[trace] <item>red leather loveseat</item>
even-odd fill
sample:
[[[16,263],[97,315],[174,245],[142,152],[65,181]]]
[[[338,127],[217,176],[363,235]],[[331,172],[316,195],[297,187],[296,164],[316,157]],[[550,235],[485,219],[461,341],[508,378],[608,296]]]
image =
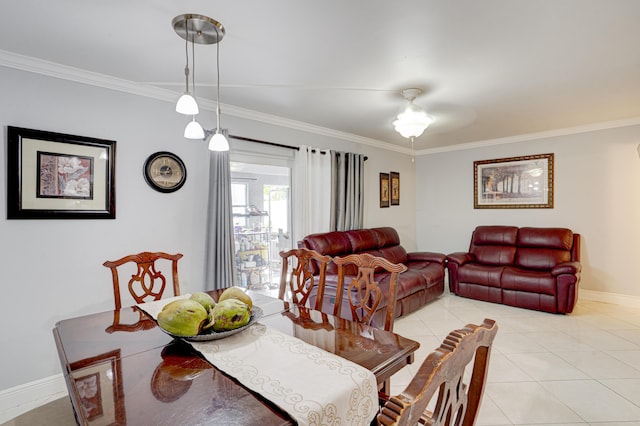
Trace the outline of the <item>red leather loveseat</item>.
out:
[[[297,244],[301,248],[307,248],[332,257],[360,253],[366,253],[385,258],[393,263],[403,263],[408,269],[399,275],[395,313],[396,317],[405,315],[418,309],[444,292],[444,284],[446,255],[441,253],[423,252],[416,252],[408,253],[400,244],[399,237],[395,229],[391,227],[381,227],[377,228],[310,234]],[[335,299],[337,280],[337,266],[331,261],[327,266],[325,293],[323,304],[323,311],[332,312]],[[384,292],[389,288],[389,273],[385,272],[375,273],[375,278]],[[377,311],[383,313],[387,305],[384,295]],[[355,270],[346,269],[346,275],[355,275]],[[348,307],[348,302],[343,302],[343,308]],[[342,312],[349,317],[350,313]],[[375,314],[374,321],[379,316]]]
[[[447,259],[450,291],[459,296],[553,313],[571,313],[577,300],[581,269],[580,258],[580,235],[565,228],[543,228],[504,226],[478,226],[472,234],[469,252],[448,254]]]

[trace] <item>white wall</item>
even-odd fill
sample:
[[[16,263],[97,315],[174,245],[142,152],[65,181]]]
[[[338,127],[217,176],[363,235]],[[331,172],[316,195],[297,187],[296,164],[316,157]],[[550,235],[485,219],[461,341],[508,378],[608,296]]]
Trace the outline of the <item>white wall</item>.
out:
[[[203,281],[204,239],[208,174],[208,152],[203,142],[186,141],[181,135],[186,119],[174,112],[174,105],[166,102],[11,69],[0,67],[0,120],[6,140],[6,125],[106,139],[116,140],[116,220],[6,220],[6,145],[0,152],[1,165],[0,208],[3,212],[0,222],[0,267],[2,271],[2,298],[0,304],[3,344],[0,353],[0,391],[60,373],[60,366],[52,334],[55,323],[62,319],[113,309],[113,297],[109,270],[101,265],[104,261],[145,250],[159,250],[184,253],[180,263],[181,286],[186,293],[205,288]],[[223,126],[229,128],[232,134],[291,145],[305,145],[364,153],[370,158],[366,163],[365,226],[396,225],[407,248],[415,247],[415,187],[414,170],[409,156],[390,151],[253,121],[223,116]],[[174,152],[186,163],[188,174],[185,186],[174,194],[161,194],[149,188],[142,176],[143,162],[150,154],[162,150]],[[378,172],[391,170],[401,172],[401,205],[385,209],[378,208]],[[214,114],[210,112],[202,115],[206,129],[214,126]],[[250,149],[260,151],[263,147],[254,144]]]
[[[567,227],[582,235],[581,261],[583,267],[581,289],[598,292],[640,297],[640,271],[637,267],[640,251],[640,161],[637,150],[640,139],[640,125],[541,139],[517,143],[427,155],[417,158],[417,235],[419,249],[448,253],[467,250],[472,230],[478,225],[550,226]],[[545,153],[555,153],[554,209],[473,209],[473,161]]]

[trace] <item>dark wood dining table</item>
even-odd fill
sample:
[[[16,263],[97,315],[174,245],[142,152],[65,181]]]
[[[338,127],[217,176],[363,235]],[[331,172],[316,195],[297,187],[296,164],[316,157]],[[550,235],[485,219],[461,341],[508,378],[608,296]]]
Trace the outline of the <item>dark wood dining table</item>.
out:
[[[295,423],[288,414],[258,394],[251,391],[206,361],[188,343],[165,334],[147,314],[134,306],[60,321],[53,332],[75,416],[79,424],[114,424],[193,425],[206,424],[229,425],[289,425]],[[263,316],[258,323],[275,328],[356,363],[374,373],[378,384],[382,384],[403,367],[413,362],[413,355],[420,344],[396,334],[295,305],[260,293],[249,291],[255,304],[263,309]],[[220,290],[209,292],[217,300]]]

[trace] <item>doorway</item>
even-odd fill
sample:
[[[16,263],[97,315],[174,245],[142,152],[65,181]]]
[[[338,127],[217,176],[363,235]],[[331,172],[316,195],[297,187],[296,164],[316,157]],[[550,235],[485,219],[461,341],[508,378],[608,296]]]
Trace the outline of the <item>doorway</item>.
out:
[[[240,286],[253,289],[278,289],[281,266],[279,252],[293,247],[291,240],[291,167],[232,161],[231,166],[232,205],[234,232],[235,261],[237,280]]]

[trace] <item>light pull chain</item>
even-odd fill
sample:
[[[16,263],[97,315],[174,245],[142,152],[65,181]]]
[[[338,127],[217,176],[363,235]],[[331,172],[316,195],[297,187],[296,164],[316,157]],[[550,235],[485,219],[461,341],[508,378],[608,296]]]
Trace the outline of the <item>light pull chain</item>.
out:
[[[415,162],[415,158],[414,141],[415,137],[413,136],[411,136],[410,139],[411,143],[412,155],[412,162]]]

